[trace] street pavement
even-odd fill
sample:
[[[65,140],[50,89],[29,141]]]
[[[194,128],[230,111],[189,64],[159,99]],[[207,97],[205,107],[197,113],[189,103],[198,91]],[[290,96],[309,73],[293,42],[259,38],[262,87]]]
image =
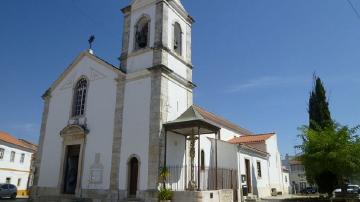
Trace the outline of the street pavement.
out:
[[[0,202],[26,202],[29,200],[25,198],[11,199],[7,199],[3,198],[5,199],[0,199]]]

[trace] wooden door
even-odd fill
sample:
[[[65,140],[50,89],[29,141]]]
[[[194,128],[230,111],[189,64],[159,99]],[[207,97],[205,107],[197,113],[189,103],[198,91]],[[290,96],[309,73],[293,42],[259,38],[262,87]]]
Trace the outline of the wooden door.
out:
[[[252,189],[251,178],[251,173],[250,160],[246,159],[245,160],[246,176],[247,187],[248,189],[248,193],[252,193]]]
[[[72,146],[67,146],[66,159],[65,157],[64,182],[63,192],[66,194],[75,194],[77,184],[78,170],[79,159],[80,149],[80,145],[70,145]]]

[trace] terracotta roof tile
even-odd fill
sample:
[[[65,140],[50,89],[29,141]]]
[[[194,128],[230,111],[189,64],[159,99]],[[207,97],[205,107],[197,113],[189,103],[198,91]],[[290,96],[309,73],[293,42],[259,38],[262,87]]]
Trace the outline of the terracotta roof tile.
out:
[[[268,139],[274,135],[276,134],[274,133],[270,133],[266,134],[250,135],[239,136],[241,137],[235,137],[232,139],[227,142],[234,144],[247,143],[259,142],[262,142]]]
[[[0,141],[2,141],[15,145],[36,151],[37,147],[37,146],[31,143],[24,140],[20,140],[9,134],[5,132],[0,131]]]
[[[252,135],[253,133],[248,130],[238,126],[225,119],[210,112],[198,106],[194,106],[196,105],[192,106],[199,112],[201,116],[210,121],[218,125],[228,129],[236,132],[243,135]]]

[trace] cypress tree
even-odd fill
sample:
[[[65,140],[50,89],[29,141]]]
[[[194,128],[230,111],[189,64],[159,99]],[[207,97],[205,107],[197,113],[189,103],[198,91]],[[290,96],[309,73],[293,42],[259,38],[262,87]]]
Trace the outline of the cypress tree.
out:
[[[328,126],[332,124],[332,120],[329,108],[329,105],[326,96],[326,92],[322,82],[320,78],[319,77],[314,75],[314,86],[311,92],[310,91],[309,107],[308,111],[309,115],[309,128],[314,130],[323,129]]]

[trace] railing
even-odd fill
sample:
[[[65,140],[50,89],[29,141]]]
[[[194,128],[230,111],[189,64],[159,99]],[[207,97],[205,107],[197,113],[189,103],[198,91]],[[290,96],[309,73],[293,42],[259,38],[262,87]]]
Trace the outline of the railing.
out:
[[[205,167],[200,169],[200,190],[211,190],[230,189],[237,190],[238,188],[237,172],[236,169],[218,168],[209,167]],[[191,173],[190,175],[191,170],[190,166],[172,166],[168,167],[170,175],[167,180],[167,184],[172,190],[177,191],[183,191],[188,189],[188,184],[191,178]],[[194,180],[198,186],[198,168],[196,165],[194,168]],[[216,175],[216,169],[217,171],[217,178]],[[217,185],[216,183],[217,180]]]

